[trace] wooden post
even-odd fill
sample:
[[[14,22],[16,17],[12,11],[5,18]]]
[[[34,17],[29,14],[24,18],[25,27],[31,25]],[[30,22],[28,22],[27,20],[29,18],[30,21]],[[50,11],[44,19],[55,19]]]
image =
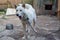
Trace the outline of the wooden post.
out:
[[[57,16],[59,20],[60,18],[60,0],[58,0],[58,5]]]
[[[60,9],[57,13],[57,16],[59,20],[60,18]]]

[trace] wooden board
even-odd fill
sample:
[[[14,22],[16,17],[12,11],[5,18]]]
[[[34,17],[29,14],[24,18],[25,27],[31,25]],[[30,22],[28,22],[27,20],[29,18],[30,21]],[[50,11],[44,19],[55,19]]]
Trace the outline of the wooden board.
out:
[[[12,15],[16,14],[16,10],[13,8],[7,8],[6,15]]]

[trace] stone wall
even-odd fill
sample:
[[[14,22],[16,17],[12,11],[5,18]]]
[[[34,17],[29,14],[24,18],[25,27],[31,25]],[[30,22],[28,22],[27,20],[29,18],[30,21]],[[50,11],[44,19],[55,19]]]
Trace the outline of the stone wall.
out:
[[[38,15],[43,13],[44,9],[43,11],[44,8],[42,7],[44,7],[43,0],[34,0],[33,3],[34,9],[35,7],[36,12]]]
[[[53,14],[54,14],[54,13],[56,10],[56,0],[54,0],[54,2],[47,0],[34,0],[33,4],[35,9],[36,9],[37,14],[41,14],[45,15],[46,14],[51,14],[49,13]],[[52,5],[52,10],[51,11],[47,10],[45,10],[45,4],[52,4],[53,6]]]

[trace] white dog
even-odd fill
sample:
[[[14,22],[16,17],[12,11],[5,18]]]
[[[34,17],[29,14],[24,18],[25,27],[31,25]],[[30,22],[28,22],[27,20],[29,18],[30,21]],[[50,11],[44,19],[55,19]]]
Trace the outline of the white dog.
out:
[[[34,8],[29,4],[19,4],[16,8],[16,13],[18,14],[16,14],[19,18],[21,21],[23,25],[24,30],[23,28],[25,37],[26,35],[26,31],[27,29],[29,33],[30,31],[30,30],[26,28],[29,27],[25,25],[27,25],[31,26],[31,27],[35,25],[36,21],[36,13]]]

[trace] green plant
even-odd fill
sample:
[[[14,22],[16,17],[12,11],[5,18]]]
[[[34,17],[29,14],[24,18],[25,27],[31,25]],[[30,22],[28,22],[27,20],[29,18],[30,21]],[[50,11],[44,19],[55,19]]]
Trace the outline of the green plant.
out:
[[[53,3],[54,3],[55,0],[48,0]]]
[[[4,9],[0,9],[0,15],[2,15],[6,13],[6,10]]]
[[[33,4],[33,0],[23,0],[24,2],[32,5]]]

